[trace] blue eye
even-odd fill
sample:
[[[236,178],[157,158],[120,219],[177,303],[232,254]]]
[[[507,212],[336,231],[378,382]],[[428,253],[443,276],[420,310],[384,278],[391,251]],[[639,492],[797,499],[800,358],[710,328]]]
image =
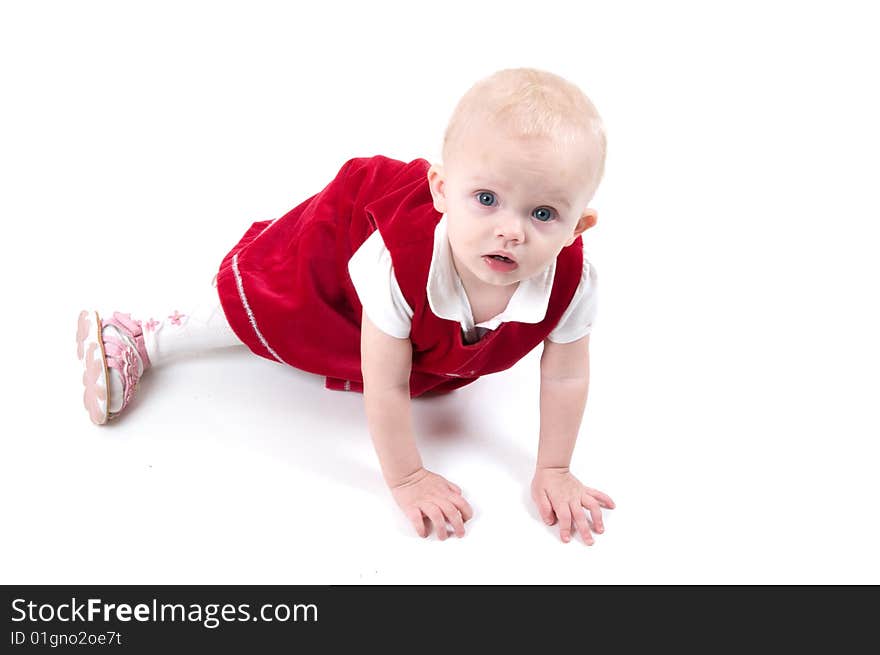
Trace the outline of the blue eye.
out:
[[[495,203],[493,202],[494,198],[494,194],[490,192],[478,192],[477,196],[480,203],[486,206],[490,206]]]
[[[533,215],[536,219],[542,222],[547,222],[551,220],[555,212],[551,209],[546,207],[539,207],[534,210]],[[538,213],[542,213],[539,217]]]

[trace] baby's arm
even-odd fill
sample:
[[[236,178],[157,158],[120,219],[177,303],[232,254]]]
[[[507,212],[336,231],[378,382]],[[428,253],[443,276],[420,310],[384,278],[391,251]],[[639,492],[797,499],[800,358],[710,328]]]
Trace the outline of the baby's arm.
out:
[[[471,518],[473,512],[458,487],[442,477],[424,468],[416,445],[412,428],[410,393],[410,379],[412,360],[412,346],[409,338],[400,339],[387,335],[375,326],[363,311],[361,338],[361,355],[365,408],[369,429],[385,480],[395,500],[410,520],[420,536],[427,537],[423,514],[432,522],[439,538],[443,540],[447,537],[446,522],[451,523],[458,538],[464,536],[463,522]]]
[[[559,518],[561,539],[567,542],[570,538],[572,520],[586,543],[593,544],[593,539],[582,507],[589,509],[595,531],[600,533],[604,531],[600,506],[612,509],[615,504],[606,494],[583,485],[568,471],[585,407],[589,384],[589,334],[580,339],[565,345],[545,340],[541,363],[540,412],[540,436],[535,476],[532,482],[532,495],[545,522],[551,525]]]

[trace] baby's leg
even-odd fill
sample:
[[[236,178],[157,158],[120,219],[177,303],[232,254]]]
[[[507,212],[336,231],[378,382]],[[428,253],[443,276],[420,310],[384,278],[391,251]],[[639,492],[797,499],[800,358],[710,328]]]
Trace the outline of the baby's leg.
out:
[[[193,299],[187,304],[171,306],[153,314],[145,313],[124,314],[119,312],[100,314],[84,311],[80,313],[77,332],[78,355],[85,365],[83,380],[85,389],[84,402],[94,423],[101,424],[118,415],[127,405],[137,389],[140,378],[152,367],[164,364],[176,358],[228,347],[246,348],[234,334],[227,322],[217,293],[215,285],[207,286],[202,297]]]
[[[202,298],[193,298],[189,304],[169,306],[163,309],[155,315],[132,316],[140,321],[143,331],[144,341],[151,366],[158,366],[180,357],[197,354],[216,349],[236,346],[245,348],[229,326],[219,300],[216,286],[206,288]]]

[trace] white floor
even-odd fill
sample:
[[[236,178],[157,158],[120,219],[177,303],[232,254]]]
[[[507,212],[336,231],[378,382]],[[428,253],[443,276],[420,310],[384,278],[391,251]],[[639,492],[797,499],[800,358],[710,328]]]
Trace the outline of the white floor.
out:
[[[539,523],[528,493],[537,436],[537,350],[508,373],[485,378],[447,397],[416,400],[413,410],[425,464],[459,484],[476,511],[464,539],[417,538],[384,487],[368,437],[360,394],[326,391],[318,378],[232,348],[151,371],[128,414],[110,427],[93,427],[82,407],[78,365],[73,355],[75,313],[68,313],[43,349],[56,357],[54,370],[24,378],[30,384],[43,381],[44,395],[21,394],[4,440],[2,578],[4,583],[537,583],[878,582],[876,515],[870,497],[875,462],[851,460],[835,446],[833,435],[806,430],[803,419],[766,411],[760,394],[743,391],[738,399],[717,397],[709,381],[641,371],[595,338],[593,387],[572,470],[586,483],[612,494],[619,508],[606,514],[607,529],[593,547],[559,541],[557,529]]]

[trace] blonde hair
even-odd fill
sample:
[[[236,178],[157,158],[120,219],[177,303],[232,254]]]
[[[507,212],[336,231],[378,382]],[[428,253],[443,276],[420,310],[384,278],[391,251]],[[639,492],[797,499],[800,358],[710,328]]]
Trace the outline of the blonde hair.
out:
[[[455,107],[444,135],[442,151],[443,162],[448,162],[471,127],[485,122],[505,128],[514,137],[546,137],[555,149],[560,151],[574,147],[595,149],[597,155],[594,170],[589,171],[592,184],[591,197],[603,177],[607,140],[603,122],[592,102],[576,85],[553,73],[533,68],[511,68],[501,70],[475,83],[464,95]]]

